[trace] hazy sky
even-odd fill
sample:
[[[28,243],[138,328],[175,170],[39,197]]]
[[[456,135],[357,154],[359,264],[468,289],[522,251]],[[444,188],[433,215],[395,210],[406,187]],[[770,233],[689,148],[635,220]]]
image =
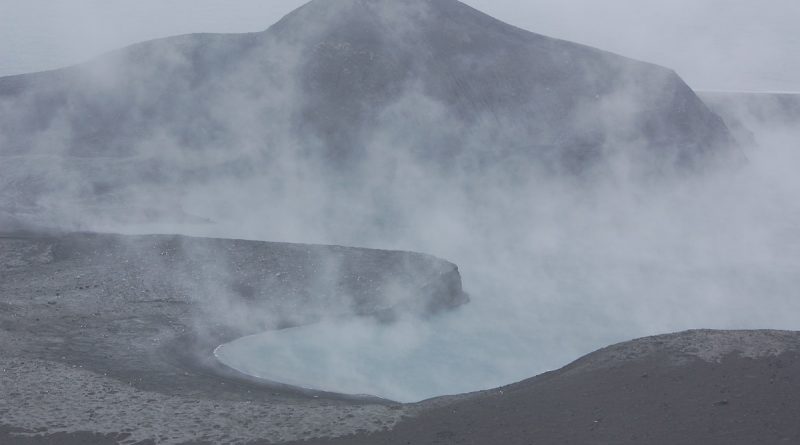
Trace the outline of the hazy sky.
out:
[[[532,31],[579,42],[674,68],[696,89],[800,90],[800,3],[794,0],[470,0],[469,4],[505,21]],[[0,76],[53,68],[79,62],[107,50],[148,39],[193,32],[238,32],[263,30],[306,0],[0,0]]]

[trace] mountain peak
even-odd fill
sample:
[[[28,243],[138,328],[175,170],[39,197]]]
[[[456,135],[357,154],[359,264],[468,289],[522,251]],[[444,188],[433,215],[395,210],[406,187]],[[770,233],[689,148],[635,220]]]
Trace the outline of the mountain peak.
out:
[[[61,189],[105,193],[147,181],[167,180],[180,170],[193,179],[233,171],[258,171],[257,163],[301,153],[337,172],[358,169],[372,157],[387,150],[439,172],[455,164],[472,165],[487,172],[494,168],[528,174],[540,168],[576,173],[604,161],[608,154],[630,154],[634,161],[660,168],[702,160],[705,154],[725,150],[731,136],[725,126],[673,71],[574,43],[545,37],[505,24],[455,0],[315,0],[295,10],[263,33],[190,35],[147,42],[115,52],[86,65],[41,74],[0,79],[0,154],[53,153],[103,160],[125,157],[154,160],[124,167],[132,171],[118,174],[102,168],[74,175],[92,183],[72,188],[48,182],[52,174],[33,175],[9,164],[0,167],[0,177],[38,177],[19,202],[37,202],[38,194]],[[189,168],[177,162],[188,153],[198,161]],[[204,157],[197,153],[223,154]]]
[[[410,38],[417,34],[428,32],[433,28],[443,27],[447,28],[460,27],[462,32],[470,29],[486,31],[487,27],[495,30],[520,31],[456,0],[313,0],[290,13],[272,27],[271,31],[306,36],[333,30],[345,28],[354,33],[365,28],[373,28],[380,31],[385,37]]]

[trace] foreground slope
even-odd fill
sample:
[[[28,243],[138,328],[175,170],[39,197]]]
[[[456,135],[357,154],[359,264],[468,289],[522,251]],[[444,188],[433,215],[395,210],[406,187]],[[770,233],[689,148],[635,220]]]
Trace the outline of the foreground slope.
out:
[[[673,71],[587,47],[542,36],[502,23],[455,0],[315,0],[293,12],[264,32],[245,34],[197,34],[157,40],[128,47],[84,64],[62,70],[0,78],[0,171],[3,208],[17,214],[47,209],[52,220],[78,216],[68,208],[139,208],[141,214],[187,219],[176,208],[193,186],[230,178],[285,177],[299,171],[338,187],[345,183],[371,184],[375,177],[389,177],[408,163],[436,176],[446,174],[481,175],[491,171],[528,177],[540,170],[578,172],[617,155],[656,170],[696,164],[727,150],[731,138],[724,124]],[[141,198],[158,194],[159,200]]]
[[[678,443],[731,445],[796,443],[800,441],[800,333],[777,331],[691,331],[636,340],[612,346],[589,355],[562,369],[505,387],[472,395],[453,403],[431,401],[419,416],[401,421],[392,431],[326,440],[305,442],[311,444],[432,444],[447,443],[470,444],[674,444]]]

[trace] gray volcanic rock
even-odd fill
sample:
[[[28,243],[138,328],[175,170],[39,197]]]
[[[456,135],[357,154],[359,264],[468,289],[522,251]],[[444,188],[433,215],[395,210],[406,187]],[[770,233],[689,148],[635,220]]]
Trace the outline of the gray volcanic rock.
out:
[[[331,395],[305,392],[252,379],[219,364],[212,356],[213,348],[241,336],[338,316],[370,315],[381,319],[409,312],[429,313],[455,307],[466,301],[455,265],[421,254],[337,247],[191,238],[174,236],[135,236],[72,234],[44,236],[20,235],[0,237],[0,390],[0,443],[116,443],[121,439],[177,443],[202,440],[217,443],[263,439],[282,441],[320,435],[338,435],[383,428],[396,422],[407,410],[378,399],[347,399]]]
[[[674,444],[678,443],[709,444],[799,443],[800,436],[800,333],[769,331],[691,331],[636,340],[609,347],[589,355],[561,369],[515,384],[450,400],[434,400],[422,403],[416,416],[402,421],[390,431],[328,440],[312,440],[305,444],[434,444],[439,443],[484,444]]]
[[[171,195],[174,200],[146,210],[158,216],[173,211],[184,190],[216,179],[275,175],[308,165],[321,165],[332,183],[368,181],[374,174],[391,174],[391,162],[412,162],[440,175],[452,170],[480,174],[493,170],[529,176],[541,168],[578,172],[612,156],[627,156],[655,171],[699,163],[710,153],[723,153],[731,141],[726,127],[673,71],[591,48],[534,34],[502,23],[455,0],[316,0],[295,11],[264,32],[237,35],[195,34],[142,43],[63,70],[0,78],[0,189],[4,198],[3,207],[38,208],[118,206],[132,203],[131,193]]]

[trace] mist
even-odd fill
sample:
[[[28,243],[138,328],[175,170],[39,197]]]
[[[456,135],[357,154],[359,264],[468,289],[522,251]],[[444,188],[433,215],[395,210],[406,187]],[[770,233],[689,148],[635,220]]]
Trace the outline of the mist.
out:
[[[557,178],[539,178],[507,188],[499,177],[493,184],[482,183],[477,196],[464,191],[468,185],[456,187],[416,176],[396,188],[394,220],[385,227],[368,224],[371,214],[347,203],[347,198],[324,194],[319,203],[293,198],[299,207],[321,208],[327,201],[347,209],[328,213],[309,227],[306,217],[292,218],[288,212],[265,213],[263,218],[237,219],[236,226],[213,232],[218,235],[297,240],[312,232],[317,242],[424,251],[458,263],[471,302],[456,313],[421,322],[423,327],[398,329],[394,342],[413,341],[423,350],[430,345],[474,354],[471,368],[454,359],[444,373],[451,388],[486,389],[552,370],[600,347],[632,338],[697,328],[732,329],[798,329],[800,248],[800,184],[794,172],[799,161],[800,134],[793,128],[762,128],[756,131],[760,144],[746,148],[747,165],[706,172],[703,176],[656,181],[597,178],[572,182]],[[292,354],[293,348],[313,347],[331,354],[316,354],[321,369],[340,369],[342,381],[361,375],[364,389],[377,385],[366,367],[362,375],[349,366],[337,368],[334,364],[341,359],[341,343],[362,352],[376,342],[377,335],[357,335],[370,325],[354,324],[347,330],[329,329],[312,341],[295,338],[273,345],[270,354]],[[438,394],[432,381],[407,393],[395,388],[381,388],[387,397],[410,402]],[[367,354],[362,360],[389,361],[410,356],[388,346],[376,357]],[[251,352],[259,343],[244,343],[236,347]],[[269,377],[269,366],[251,372]],[[491,362],[491,372],[480,367]]]
[[[285,111],[309,99],[295,78],[296,48],[268,42],[272,59],[235,67],[236,91],[222,85],[201,113],[192,101],[175,105],[182,119],[202,121],[191,126],[209,132],[185,135],[181,126],[167,122],[139,137],[130,151],[111,160],[86,154],[76,156],[65,142],[76,136],[68,117],[61,117],[34,140],[32,154],[4,154],[5,208],[23,208],[39,224],[60,229],[126,233],[177,233],[189,235],[353,246],[425,252],[458,264],[470,302],[452,313],[429,317],[413,313],[390,327],[364,320],[337,322],[339,313],[315,328],[323,334],[280,338],[268,352],[294,358],[298,345],[315,350],[283,374],[294,375],[303,367],[328,370],[323,389],[363,392],[409,402],[440,394],[490,388],[555,369],[592,350],[626,339],[694,328],[741,329],[800,329],[796,314],[800,311],[800,178],[800,131],[795,123],[738,109],[736,117],[752,138],[729,141],[717,159],[686,170],[674,169],[674,152],[648,150],[648,140],[632,122],[642,113],[641,96],[651,93],[632,80],[599,103],[582,103],[569,127],[598,128],[607,136],[598,160],[578,169],[524,157],[496,155],[529,136],[510,124],[501,138],[490,125],[468,127],[437,98],[411,82],[380,112],[356,163],[343,170],[332,166],[330,151],[312,149],[328,142],[294,129]],[[637,36],[660,34],[645,26],[624,27],[630,19],[652,24],[628,1],[600,11],[581,2],[557,6],[534,3],[513,9],[505,2],[483,5],[477,1],[470,4],[504,15],[520,12],[515,24],[655,62],[668,62],[695,85],[715,89],[792,89],[795,67],[771,64],[789,52],[764,53],[756,41],[771,47],[777,36],[766,32],[747,47],[739,40],[712,36],[706,45],[677,55],[683,44],[636,39],[608,31],[625,29]],[[423,363],[406,363],[435,373],[414,383],[444,380],[454,387],[428,387],[411,392],[392,383],[376,388],[374,370],[342,365],[342,345],[352,350],[377,350],[367,357],[373,363],[414,357]],[[121,59],[92,65],[90,83],[112,91],[138,84],[119,82]],[[707,2],[692,9],[673,6],[663,27],[708,10],[725,10],[732,28],[748,11]],[[431,365],[420,351],[433,343],[472,360],[473,372],[453,373],[469,365],[451,359],[443,369]],[[716,61],[743,52],[770,74],[756,70],[725,78],[730,66]],[[31,174],[20,179],[15,172],[33,170],[37,181],[35,208],[25,208],[23,192],[12,194]],[[452,140],[464,142],[463,151],[433,163],[419,147],[445,146]],[[209,31],[265,28],[267,24],[253,12]],[[563,20],[578,9],[615,17],[620,9],[632,13],[614,21]],[[209,22],[185,19],[168,30],[147,29],[152,37],[195,30]],[[402,10],[386,25],[401,34],[415,28],[406,18],[421,12]],[[183,54],[170,48],[158,51],[157,60],[184,67]],[[87,176],[95,175],[113,191],[95,199]],[[259,91],[262,62],[270,67],[274,90]],[[161,91],[134,90],[130,96],[143,103],[156,102]],[[205,303],[210,309],[230,310],[223,290]],[[165,90],[192,90],[191,80],[178,79]],[[265,16],[281,15],[283,4],[262,6]],[[149,65],[130,75],[147,80],[155,69]],[[87,50],[66,50],[64,60],[85,57]],[[139,35],[140,28],[111,40],[116,44]],[[22,62],[2,68],[10,72],[39,62]],[[268,372],[251,363],[239,363],[254,374]],[[88,19],[107,28],[95,32],[115,34],[107,22]],[[245,344],[239,357],[256,354]],[[257,323],[249,313],[240,323]],[[318,32],[310,28],[298,40]],[[796,8],[783,1],[784,12]],[[671,26],[673,37],[683,32]]]

